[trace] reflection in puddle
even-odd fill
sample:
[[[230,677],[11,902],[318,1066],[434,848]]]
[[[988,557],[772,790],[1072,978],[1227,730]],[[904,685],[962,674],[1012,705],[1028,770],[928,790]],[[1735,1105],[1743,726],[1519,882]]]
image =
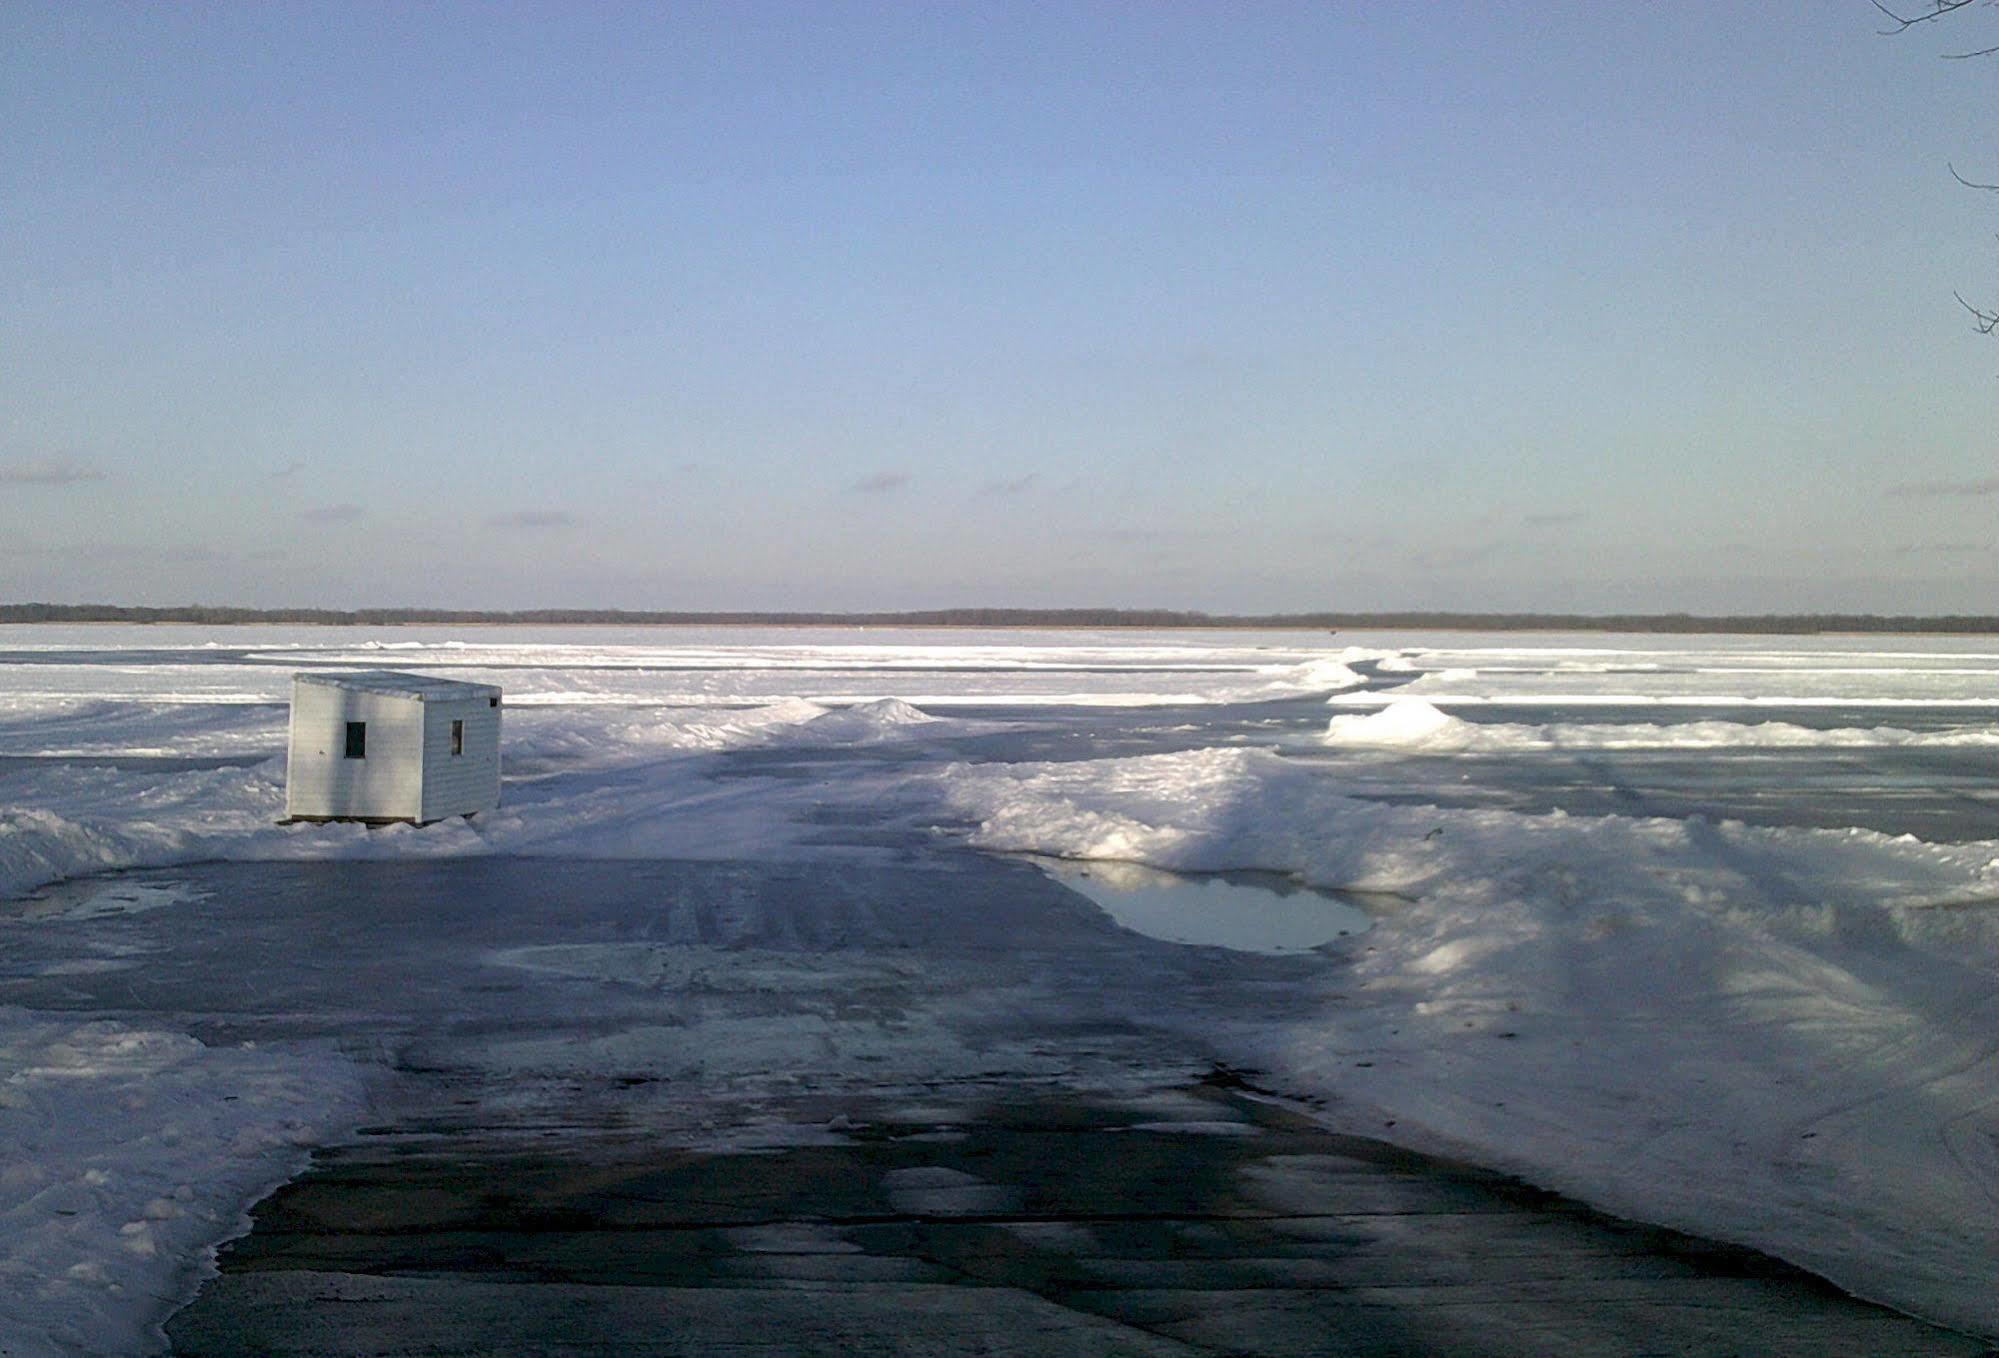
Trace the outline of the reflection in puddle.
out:
[[[1240,951],[1279,954],[1313,951],[1343,936],[1366,931],[1373,921],[1352,895],[1330,893],[1303,886],[1283,874],[1263,872],[1180,874],[1137,864],[1100,860],[1084,861],[1027,856],[1037,867],[1100,906],[1126,929],[1168,942],[1225,947]]]

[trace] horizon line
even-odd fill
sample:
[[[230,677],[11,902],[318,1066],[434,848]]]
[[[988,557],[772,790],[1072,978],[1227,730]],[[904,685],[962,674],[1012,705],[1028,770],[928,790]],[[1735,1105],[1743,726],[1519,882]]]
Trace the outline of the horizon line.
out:
[[[209,625],[448,625],[809,626],[1052,627],[1312,630],[1381,629],[1824,632],[1829,631],[1999,633],[1999,614],[1894,614],[1836,611],[1703,614],[1680,610],[1589,613],[1536,610],[1292,610],[1255,613],[1221,613],[1187,609],[1073,606],[1034,608],[978,606],[899,610],[655,609],[549,607],[528,609],[458,609],[411,606],[344,608],[191,604],[179,605],[0,603],[0,624],[91,623],[191,623]]]

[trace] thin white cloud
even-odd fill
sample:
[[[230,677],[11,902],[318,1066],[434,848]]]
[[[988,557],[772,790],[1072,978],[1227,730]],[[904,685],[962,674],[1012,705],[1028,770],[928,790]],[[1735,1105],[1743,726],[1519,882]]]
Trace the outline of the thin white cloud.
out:
[[[1214,536],[1211,531],[1172,526],[1123,526],[1103,529],[1097,536],[1108,541],[1124,543],[1163,544],[1199,541]]]
[[[551,529],[570,527],[577,522],[576,517],[567,511],[526,509],[494,515],[485,520],[488,526],[503,528]]]
[[[848,486],[849,493],[862,494],[885,494],[901,489],[912,480],[908,473],[900,471],[883,471],[861,478]]]
[[[349,503],[341,503],[313,507],[303,511],[298,515],[301,520],[312,523],[342,523],[355,521],[363,517],[366,512],[361,506]]]
[[[19,558],[38,558],[83,563],[113,561],[131,561],[196,563],[217,562],[235,559],[232,553],[202,545],[104,542],[87,544],[0,546],[0,556]]]
[[[0,464],[0,484],[61,486],[101,480],[104,476],[104,472],[64,459],[43,459]]]
[[[1897,484],[1889,487],[1887,494],[1898,497],[1980,497],[1999,494],[1999,476],[1955,481],[1941,481]]]

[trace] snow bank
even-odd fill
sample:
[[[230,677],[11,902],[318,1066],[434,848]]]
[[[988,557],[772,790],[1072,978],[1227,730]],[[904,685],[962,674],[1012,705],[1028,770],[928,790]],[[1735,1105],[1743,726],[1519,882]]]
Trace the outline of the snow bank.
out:
[[[801,723],[796,734],[805,743],[820,745],[847,745],[876,744],[909,739],[925,727],[948,726],[941,719],[930,716],[909,703],[896,699],[882,699],[844,709],[825,711]],[[970,723],[958,723],[962,728]]]
[[[511,774],[569,767],[608,768],[677,753],[717,752],[756,747],[796,746],[820,748],[891,743],[940,734],[965,734],[1000,728],[997,724],[933,717],[901,699],[882,699],[839,710],[795,697],[752,708],[511,708],[503,728],[502,768]]]
[[[1421,670],[1418,677],[1389,690],[1374,689],[1336,694],[1330,701],[1346,706],[1373,707],[1398,698],[1416,698],[1453,707],[1487,704],[1515,706],[1806,707],[1913,707],[1989,709],[1999,706],[1994,672],[1965,670],[1740,670],[1720,668],[1695,673],[1659,667],[1590,668],[1562,666],[1519,672],[1491,668],[1454,666]],[[1383,672],[1399,668],[1384,662]]]
[[[1396,653],[1349,646],[1334,656],[1316,658],[1281,669],[1268,685],[1273,692],[1286,694],[1343,691],[1365,686],[1368,682],[1367,677],[1352,667],[1360,663],[1385,661]]]
[[[1374,667],[1384,673],[1416,676],[1392,693],[1452,706],[1474,703],[1570,705],[1582,703],[1689,705],[1999,706],[1999,667],[1989,639],[1976,637],[1781,637],[1643,634],[1578,636],[1572,634],[1396,633],[1367,639],[1393,644],[1396,653]],[[1389,695],[1380,692],[1344,698],[1356,705],[1374,705]]]
[[[1986,726],[1925,733],[1891,726],[1867,728],[1815,728],[1779,721],[1746,723],[1713,719],[1665,724],[1639,723],[1476,723],[1452,716],[1421,698],[1399,698],[1370,713],[1344,713],[1329,720],[1323,739],[1327,744],[1346,748],[1389,749],[1420,753],[1466,752],[1489,753],[1547,750],[1687,749],[1942,748],[1999,747],[1999,728]]]
[[[0,811],[0,898],[18,896],[50,882],[107,871],[209,860],[364,859],[511,854],[542,856],[715,858],[749,854],[781,856],[797,851],[802,816],[814,805],[809,794],[752,779],[712,780],[712,766],[696,757],[627,766],[623,773],[590,771],[550,774],[506,787],[501,807],[476,818],[427,826],[279,825],[284,803],[281,767],[162,776],[122,771],[92,771],[86,796],[69,795],[68,778],[15,779],[9,793],[47,802]]]
[[[307,1145],[350,1118],[356,1095],[350,1068],[331,1053],[303,1049],[210,1048],[183,1034],[0,1007],[0,1287],[0,1347],[10,1358],[150,1352],[166,1347],[158,1325],[212,1269],[213,1248],[247,1228],[246,1208],[301,1167]]]
[[[1391,806],[1342,798],[1329,776],[1265,753],[1231,748],[1082,763],[955,767],[938,778],[938,796],[967,823],[971,842],[997,850],[1138,861],[1176,870],[1265,869],[1299,873],[1316,885],[1398,893],[1409,901],[1354,944],[1354,968],[1330,975],[1321,1014],[1283,1029],[1234,1033],[1238,1054],[1294,1087],[1381,1111],[1366,1129],[1419,1143],[1450,1146],[1619,1212],[1745,1242],[1817,1270],[1855,1291],[1986,1334],[1999,1333],[1999,1296],[1990,1289],[1990,1261],[1999,1254],[1999,1147],[1988,1133],[1999,1093],[1999,844],[1935,845],[1868,832],[1753,828],[1738,824]]]
[[[987,730],[992,724],[932,718],[910,704],[888,699],[840,711],[793,699],[757,709],[511,712],[503,731],[502,764],[507,776],[501,807],[474,819],[425,827],[283,826],[284,762],[281,754],[253,767],[169,772],[55,764],[8,773],[0,813],[0,899],[16,897],[50,882],[107,871],[217,859],[365,858],[483,854],[716,857],[796,852],[817,795],[811,788],[738,778],[717,784],[701,754],[753,747],[842,748],[917,740],[933,733]]]
[[[502,767],[508,775],[566,767],[599,767],[655,759],[667,754],[718,751],[765,743],[777,731],[807,723],[825,714],[828,709],[794,698],[753,708],[678,709],[645,707],[572,709],[510,706],[502,728]]]
[[[1325,735],[1326,743],[1335,745],[1434,751],[1466,749],[1477,737],[1476,727],[1419,699],[1399,699],[1371,713],[1348,713],[1330,719]]]
[[[0,805],[0,900],[16,896],[48,882],[105,871],[142,866],[161,866],[221,856],[272,832],[283,811],[283,761],[281,757],[253,767],[164,773],[56,765],[11,774],[0,787],[7,805]]]
[[[0,755],[27,757],[204,757],[267,754],[283,750],[288,715],[281,704],[131,702],[73,698],[30,700],[0,695]]]

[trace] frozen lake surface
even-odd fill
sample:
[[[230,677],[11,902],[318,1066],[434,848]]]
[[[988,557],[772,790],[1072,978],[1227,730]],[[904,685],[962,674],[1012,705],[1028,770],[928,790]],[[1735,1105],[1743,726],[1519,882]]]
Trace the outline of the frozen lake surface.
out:
[[[448,1126],[469,1107],[510,1135],[647,1133],[708,1154],[798,1137],[797,1099],[859,1092],[907,1101],[999,1085],[1138,1096],[1227,1063],[1314,1107],[1323,1126],[1464,1157],[1631,1217],[1768,1250],[1862,1295],[1987,1338],[1998,1335],[1999,863],[1992,770],[1999,761],[1999,650],[1983,639],[941,632],[846,629],[260,629],[0,627],[0,1144],[0,1322],[17,1354],[138,1351],[267,1189],[373,1126]],[[504,802],[497,814],[425,828],[282,827],[284,692],[297,668],[400,667],[505,686]],[[1081,895],[1014,855],[1088,865]],[[1370,893],[1364,922],[1325,893]]]

